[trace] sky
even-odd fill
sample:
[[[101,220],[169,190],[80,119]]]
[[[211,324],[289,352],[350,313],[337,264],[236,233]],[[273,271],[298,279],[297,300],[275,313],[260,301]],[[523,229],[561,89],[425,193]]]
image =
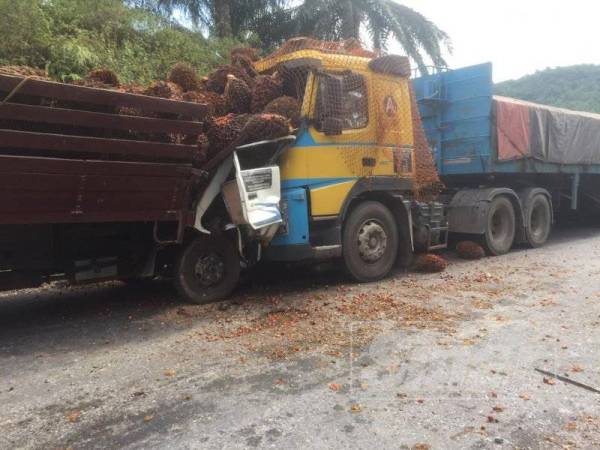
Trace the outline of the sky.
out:
[[[445,58],[452,69],[489,61],[494,65],[494,82],[517,78],[545,68],[578,64],[600,64],[600,2],[596,0],[452,0],[403,0],[399,2],[420,12],[449,34],[453,44],[453,54]],[[401,53],[395,43],[389,47],[390,53]]]

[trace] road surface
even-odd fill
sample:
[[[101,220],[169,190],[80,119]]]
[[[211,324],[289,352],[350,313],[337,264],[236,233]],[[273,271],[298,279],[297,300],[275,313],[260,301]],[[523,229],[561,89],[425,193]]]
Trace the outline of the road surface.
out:
[[[360,448],[455,449],[472,448],[598,448],[600,444],[600,391],[600,338],[600,229],[582,228],[557,231],[548,245],[540,250],[519,249],[505,256],[464,262],[448,251],[449,268],[441,274],[396,273],[382,282],[360,285],[348,283],[335,267],[274,268],[244,283],[229,302],[196,307],[179,302],[169,284],[157,282],[146,286],[129,286],[119,283],[70,288],[54,284],[40,289],[0,294],[0,448],[207,448]]]

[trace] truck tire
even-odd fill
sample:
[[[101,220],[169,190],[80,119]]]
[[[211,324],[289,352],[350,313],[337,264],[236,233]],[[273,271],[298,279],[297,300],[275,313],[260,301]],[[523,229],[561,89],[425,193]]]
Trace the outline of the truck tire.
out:
[[[344,224],[343,237],[343,257],[346,269],[352,278],[360,282],[366,282],[378,280],[386,276],[394,265],[398,251],[398,235],[397,226],[393,215],[383,204],[373,201],[365,201],[354,208],[350,213]]]
[[[193,303],[203,304],[225,299],[237,285],[240,275],[240,260],[238,252],[233,243],[223,237],[211,236],[200,236],[190,242],[183,251],[177,264],[174,282],[176,288],[182,297]]]
[[[497,256],[507,253],[511,248],[513,244],[516,228],[514,207],[509,199],[503,196],[497,196],[492,200],[487,214],[485,232],[483,236],[482,242],[485,249],[488,254]]]
[[[547,240],[551,230],[552,222],[552,218],[550,202],[546,196],[541,194],[536,194],[531,200],[527,208],[526,227],[525,226],[526,232],[527,243],[534,248],[542,246]]]

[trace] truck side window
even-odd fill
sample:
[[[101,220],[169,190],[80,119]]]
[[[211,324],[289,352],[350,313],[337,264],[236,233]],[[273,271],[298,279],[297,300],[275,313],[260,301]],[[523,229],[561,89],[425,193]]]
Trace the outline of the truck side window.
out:
[[[343,123],[343,129],[358,129],[366,127],[368,123],[368,109],[366,85],[363,77],[359,74],[348,71],[343,73],[329,75],[334,77],[340,80],[342,84],[341,98],[326,98],[324,82],[320,81],[317,94],[316,121],[316,128],[321,131],[324,116],[327,109],[335,111],[337,117],[341,119]],[[325,102],[329,102],[329,109],[324,107]]]

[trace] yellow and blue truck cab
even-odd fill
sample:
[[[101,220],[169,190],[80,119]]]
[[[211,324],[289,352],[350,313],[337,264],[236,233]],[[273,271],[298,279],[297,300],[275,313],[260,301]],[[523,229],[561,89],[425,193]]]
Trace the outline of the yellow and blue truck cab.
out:
[[[258,71],[265,74],[277,71],[298,73],[303,85],[301,124],[297,132],[297,140],[282,155],[279,163],[281,174],[283,224],[278,234],[265,249],[265,257],[270,260],[289,261],[343,256],[347,267],[353,255],[356,268],[349,268],[352,275],[359,280],[381,278],[381,270],[390,271],[390,260],[409,260],[412,250],[410,199],[414,177],[413,138],[409,74],[402,76],[389,74],[375,68],[370,58],[329,53],[318,50],[300,50],[277,57],[262,60],[257,63]],[[370,266],[370,270],[360,270],[360,265]]]

